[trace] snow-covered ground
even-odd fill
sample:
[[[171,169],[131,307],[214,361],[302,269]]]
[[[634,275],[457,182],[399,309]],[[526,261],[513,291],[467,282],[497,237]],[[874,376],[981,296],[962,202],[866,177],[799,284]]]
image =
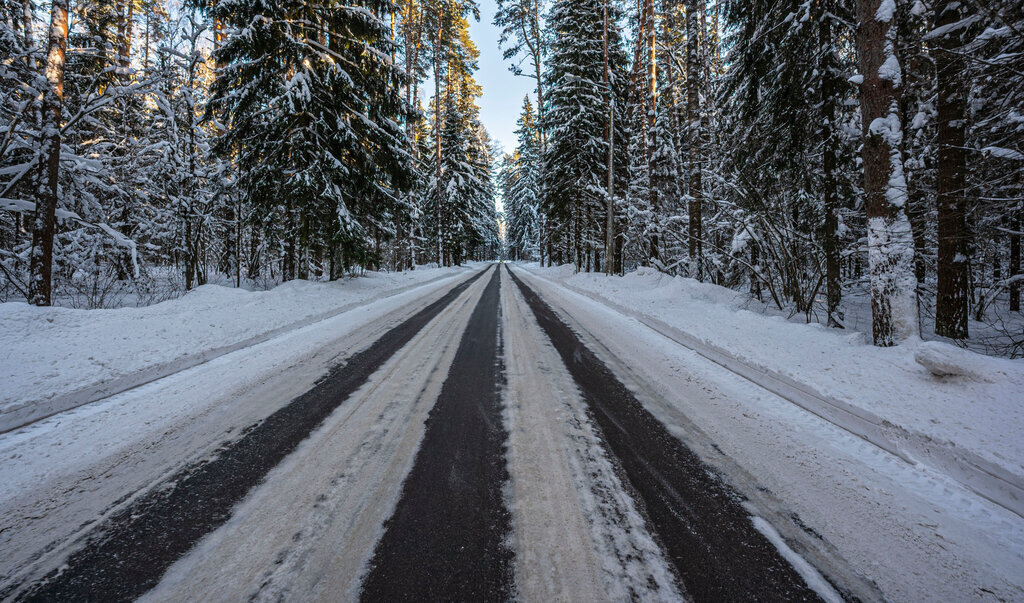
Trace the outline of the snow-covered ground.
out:
[[[1006,485],[1024,473],[1021,410],[1024,363],[983,357],[940,344],[918,342],[881,351],[856,334],[838,333],[744,310],[742,297],[724,289],[649,272],[613,278],[527,265],[512,269],[564,318],[657,419],[745,497],[750,521],[827,592],[816,571],[867,600],[1024,600],[1024,519],[1006,499],[997,504],[983,495],[1004,473]],[[132,378],[154,366],[172,367],[169,375],[0,435],[0,587],[33,580],[60,566],[96,525],[191,463],[216,455],[218,449],[313,385],[338,365],[481,267],[366,277],[335,285],[296,283],[261,294],[209,288],[152,308],[93,311],[0,306],[5,373],[0,392],[21,392],[23,402],[61,395],[102,370],[103,379]],[[424,422],[449,371],[456,348],[487,279],[478,280],[387,362],[235,508],[231,518],[172,566],[150,599],[306,598],[355,599],[367,563],[393,509],[424,433]],[[670,583],[668,563],[583,403],[578,387],[516,288],[503,273],[501,311],[506,370],[504,395],[512,534],[518,595],[525,600],[674,599],[686,595]],[[993,484],[965,479],[980,472]],[[88,359],[106,353],[104,367]],[[182,370],[180,357],[199,363]]]
[[[422,268],[401,273],[372,273],[331,283],[292,281],[268,291],[252,291],[205,284],[181,298],[146,307],[105,310],[85,310],[55,307],[41,308],[18,302],[0,303],[0,432],[125,390],[341,313],[357,306],[428,283],[468,272],[469,268]]]
[[[743,310],[736,292],[651,272],[634,273],[622,278],[575,273],[571,267],[540,269],[534,264],[517,268],[518,273],[561,313],[662,422],[734,483],[750,500],[752,515],[764,517],[789,541],[812,547],[800,551],[819,568],[829,568],[831,558],[842,559],[856,575],[877,585],[884,597],[894,600],[1024,599],[1024,518],[977,493],[987,484],[963,484],[962,475],[937,461],[952,450],[955,460],[973,460],[1013,481],[1022,474],[1024,363],[983,357],[941,344],[915,342],[892,349],[875,349],[859,334],[837,333]],[[915,359],[919,355],[933,368],[937,359],[963,375],[937,377]],[[753,383],[762,381],[785,394],[803,390],[809,395],[794,401]],[[865,434],[867,418],[878,422],[879,432]],[[920,451],[936,450],[931,457],[916,463]],[[838,402],[832,412],[813,405]]]

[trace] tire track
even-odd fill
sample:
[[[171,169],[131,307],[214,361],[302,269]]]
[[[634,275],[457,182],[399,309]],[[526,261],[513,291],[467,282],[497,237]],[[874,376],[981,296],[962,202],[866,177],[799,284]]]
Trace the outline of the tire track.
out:
[[[145,602],[223,600],[276,601],[350,601],[358,596],[361,576],[401,493],[402,479],[408,474],[425,432],[425,422],[440,393],[473,310],[488,282],[479,279],[388,361],[377,372],[234,508],[231,519],[202,540],[165,573],[160,583],[140,600]]]
[[[502,314],[508,385],[504,393],[509,440],[509,466],[512,477],[512,507],[516,549],[516,580],[519,596],[526,601],[684,601],[674,570],[647,529],[646,522],[606,448],[577,387],[559,355],[535,321],[529,308],[507,274],[503,274]]]
[[[498,317],[500,288],[499,266],[494,273],[472,315],[438,399],[427,420],[425,436],[394,513],[388,521],[363,584],[362,599],[369,601],[441,600],[505,601],[513,595],[513,553],[506,544],[511,532],[511,517],[502,497],[508,480],[505,458],[506,433],[502,419],[500,388],[503,377]]]

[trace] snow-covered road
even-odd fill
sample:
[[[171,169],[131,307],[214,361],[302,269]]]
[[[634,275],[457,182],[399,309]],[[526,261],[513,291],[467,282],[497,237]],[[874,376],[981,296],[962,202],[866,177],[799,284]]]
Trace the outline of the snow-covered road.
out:
[[[928,467],[911,465],[677,344],[622,312],[522,270],[498,265],[408,288],[121,394],[0,435],[0,599],[301,600],[516,598],[529,601],[811,599],[911,600],[1024,599],[1024,520]]]

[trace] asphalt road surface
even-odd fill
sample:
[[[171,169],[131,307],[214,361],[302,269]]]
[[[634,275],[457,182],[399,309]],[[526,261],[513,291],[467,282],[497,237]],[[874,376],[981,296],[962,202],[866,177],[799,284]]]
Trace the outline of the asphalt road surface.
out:
[[[277,402],[277,408],[202,453],[176,460],[175,469],[156,474],[133,495],[94,504],[96,517],[85,517],[78,535],[40,543],[20,566],[0,572],[0,599],[40,601],[101,600],[467,600],[799,600],[875,598],[871,589],[846,581],[841,560],[816,569],[770,539],[755,524],[743,493],[668,430],[572,325],[572,318],[556,309],[506,266],[490,266],[450,289],[428,295],[366,343],[337,342],[344,358],[306,392]],[[88,496],[84,489],[60,496]],[[267,385],[264,399],[279,392]]]

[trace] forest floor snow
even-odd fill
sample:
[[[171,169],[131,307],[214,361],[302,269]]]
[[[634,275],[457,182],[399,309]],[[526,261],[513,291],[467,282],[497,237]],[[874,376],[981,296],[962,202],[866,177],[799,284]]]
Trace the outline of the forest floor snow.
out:
[[[363,276],[327,283],[296,280],[267,291],[251,291],[207,284],[182,297],[146,307],[90,310],[57,307],[39,308],[20,302],[0,303],[0,433],[67,409],[121,392],[281,334],[331,317],[361,305],[438,280],[468,273],[468,268],[421,268],[413,271],[390,273],[368,272]]]

